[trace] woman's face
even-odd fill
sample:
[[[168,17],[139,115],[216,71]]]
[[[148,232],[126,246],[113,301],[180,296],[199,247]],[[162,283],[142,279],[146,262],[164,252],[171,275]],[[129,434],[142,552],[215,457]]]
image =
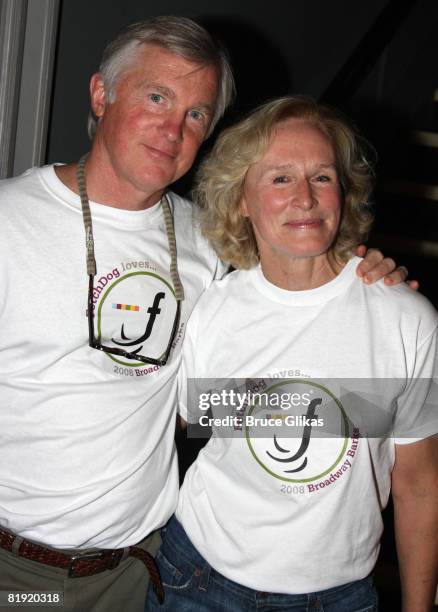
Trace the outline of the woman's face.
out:
[[[327,254],[334,241],[340,221],[341,207],[341,193],[333,148],[328,138],[317,126],[308,121],[292,118],[277,124],[269,145],[262,159],[250,167],[245,178],[242,211],[251,221],[257,242],[261,262],[275,264],[285,258],[311,258]]]

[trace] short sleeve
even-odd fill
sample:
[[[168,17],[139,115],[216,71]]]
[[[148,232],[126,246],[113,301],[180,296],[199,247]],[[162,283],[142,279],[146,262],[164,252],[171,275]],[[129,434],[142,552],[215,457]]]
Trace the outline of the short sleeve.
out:
[[[397,400],[397,410],[394,431],[394,440],[396,444],[408,444],[428,437],[438,432],[438,375],[437,366],[438,362],[437,329],[436,327],[420,344],[417,350],[414,371],[408,380],[404,391]]]
[[[230,270],[230,266],[229,265],[218,258],[217,261],[217,266],[215,271],[214,280],[219,280],[223,279]]]
[[[192,389],[193,385],[191,381],[196,380],[196,340],[197,334],[198,308],[196,305],[188,322],[183,345],[181,362],[177,377],[178,397],[178,413],[186,422],[191,423],[196,421],[193,415],[193,406],[192,408],[193,398],[191,401]]]

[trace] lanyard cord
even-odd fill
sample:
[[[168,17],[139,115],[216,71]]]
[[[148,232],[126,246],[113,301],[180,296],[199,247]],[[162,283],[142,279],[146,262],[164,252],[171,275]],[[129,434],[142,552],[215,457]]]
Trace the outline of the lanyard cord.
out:
[[[94,249],[94,242],[91,213],[89,203],[86,186],[85,171],[85,163],[89,153],[81,157],[78,163],[76,174],[78,188],[81,201],[84,226],[86,238],[86,252],[87,274],[94,277],[97,272]],[[163,195],[160,203],[163,213],[170,256],[170,274],[177,301],[184,301],[184,290],[179,275],[177,265],[177,250],[173,219],[167,195]]]

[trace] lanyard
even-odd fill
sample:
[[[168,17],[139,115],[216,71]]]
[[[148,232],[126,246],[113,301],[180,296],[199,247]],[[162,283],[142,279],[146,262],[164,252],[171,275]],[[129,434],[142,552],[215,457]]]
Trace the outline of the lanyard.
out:
[[[97,271],[94,248],[94,240],[91,213],[86,187],[85,168],[85,163],[89,153],[81,157],[78,163],[76,175],[78,188],[82,207],[82,212],[86,238],[86,253],[87,273],[90,277],[94,277]],[[170,256],[170,274],[175,293],[176,300],[180,301],[184,300],[184,290],[179,275],[177,265],[177,250],[173,219],[167,194],[164,194],[161,199],[160,203],[163,213]]]

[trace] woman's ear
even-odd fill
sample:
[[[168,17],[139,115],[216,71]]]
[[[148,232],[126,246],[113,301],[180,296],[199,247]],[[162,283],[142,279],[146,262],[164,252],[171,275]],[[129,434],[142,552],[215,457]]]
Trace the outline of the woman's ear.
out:
[[[242,216],[247,217],[249,216],[248,211],[248,209],[246,199],[244,194],[243,193],[239,206],[239,211]]]

